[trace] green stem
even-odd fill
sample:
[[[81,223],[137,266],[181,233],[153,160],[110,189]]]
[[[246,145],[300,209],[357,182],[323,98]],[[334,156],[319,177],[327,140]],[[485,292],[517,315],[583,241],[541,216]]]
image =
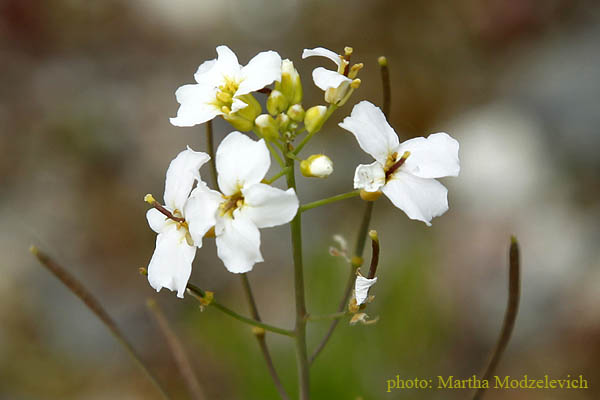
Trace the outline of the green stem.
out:
[[[302,253],[302,237],[301,214],[299,211],[290,223],[293,249],[296,315],[295,331],[297,364],[300,396],[300,400],[308,400],[310,396],[309,366],[306,342],[306,313],[304,279]],[[288,188],[296,189],[294,166],[294,160],[288,157],[286,163],[289,169],[286,175]]]
[[[343,295],[338,306],[338,312],[343,312],[345,309],[351,295],[356,277],[356,269],[362,265],[362,255],[364,250],[374,202],[367,202],[359,230],[359,232],[355,246],[351,264],[349,269],[349,273]],[[328,342],[336,328],[339,322],[339,319],[334,319],[331,324],[327,332],[313,353],[310,359],[311,365],[324,348]]]
[[[255,332],[255,336],[259,345],[261,352],[266,362],[268,371],[280,396],[284,400],[289,400],[289,397],[282,384],[274,365],[266,340],[264,331],[259,332]],[[250,309],[251,314],[253,319],[260,322],[261,320],[247,274],[245,273],[239,275]]]
[[[272,177],[263,181],[267,184],[270,184],[274,182],[281,177],[287,174],[289,170],[289,168],[288,167],[284,167],[282,170]]]
[[[284,168],[285,165],[280,156],[277,152],[268,141],[265,140],[267,147],[271,153],[272,155],[280,166],[282,168]]]
[[[213,182],[214,188],[217,189],[218,187],[218,183],[216,165],[215,153],[214,146],[213,133],[212,120],[206,123],[206,133],[207,147],[208,153],[210,157],[211,174]]]
[[[326,111],[326,112],[323,118],[313,131],[306,135],[300,143],[293,152],[296,156],[302,149],[322,127],[323,125],[337,108],[337,106],[333,104],[330,104]]]
[[[357,196],[361,193],[359,190],[349,192],[333,196],[306,204],[299,207],[299,213],[324,205],[325,205],[350,198]]]
[[[317,321],[322,320],[337,319],[342,318],[347,315],[349,315],[350,314],[346,311],[340,311],[342,312],[331,313],[333,314],[319,315],[308,315],[307,318],[308,321]]]
[[[230,309],[214,300],[208,302],[207,300],[208,305],[212,306],[237,320],[253,326],[255,326],[271,332],[277,333],[285,336],[294,337],[295,335],[294,331],[293,331],[263,323],[243,316]],[[194,285],[187,283],[187,291],[200,302],[205,298],[205,292]]]

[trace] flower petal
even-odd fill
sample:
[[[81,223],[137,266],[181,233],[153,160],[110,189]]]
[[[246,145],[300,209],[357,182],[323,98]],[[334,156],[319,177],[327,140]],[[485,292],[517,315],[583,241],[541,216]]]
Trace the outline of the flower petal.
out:
[[[316,86],[325,91],[330,88],[338,88],[342,83],[346,82],[349,84],[353,81],[345,76],[335,71],[329,70],[322,67],[318,67],[312,71],[313,80]]]
[[[216,166],[218,173],[218,181],[219,187],[222,193],[229,196],[238,192],[243,188],[260,182],[266,174],[270,166],[270,158],[268,149],[263,139],[255,141],[239,132],[234,131],[224,138],[217,150],[216,155]]]
[[[399,157],[406,151],[410,151],[410,155],[402,167],[402,170],[407,171],[416,176],[423,178],[438,178],[448,176],[458,176],[460,169],[458,154],[459,147],[459,143],[446,133],[437,133],[428,136],[427,138],[420,137],[408,140],[402,143],[398,150]]]
[[[420,178],[403,171],[397,171],[382,189],[383,193],[391,200],[394,205],[404,211],[410,219],[419,220],[425,222],[429,227],[431,219],[444,213],[448,210],[447,189],[435,179],[430,179]]]
[[[216,89],[208,85],[192,84],[179,87],[175,94],[178,102],[180,106],[177,112],[177,116],[169,119],[172,125],[180,127],[189,127],[206,122],[214,118],[215,116],[223,114],[217,107],[211,104],[216,99]]]
[[[330,50],[326,49],[322,47],[318,47],[313,49],[304,49],[302,55],[302,59],[305,59],[309,57],[315,56],[319,56],[327,58],[333,61],[339,68],[342,62],[340,55]]]
[[[284,224],[292,220],[296,214],[299,205],[299,201],[293,188],[285,191],[262,183],[258,183],[243,189],[244,205],[240,212],[244,217],[248,217],[259,228],[263,228],[276,226]]]
[[[371,103],[367,101],[362,101],[355,105],[350,116],[345,118],[339,126],[353,133],[362,149],[373,157],[384,166],[389,155],[396,151],[399,144],[398,138],[395,132],[388,123],[382,111]]]
[[[166,216],[156,209],[152,208],[147,211],[146,215],[149,225],[154,232],[160,233],[166,228],[168,220]]]
[[[177,291],[177,296],[183,298],[187,283],[191,274],[192,263],[195,256],[196,248],[187,243],[184,229],[178,229],[174,223],[169,229],[157,236],[156,247],[148,267],[148,280],[150,284],[156,291],[160,291],[163,287],[173,291]]]
[[[203,152],[197,152],[188,147],[187,149],[179,153],[176,158],[172,160],[167,170],[164,197],[165,204],[172,211],[178,210],[182,212],[193,185],[196,180],[200,181],[199,168],[210,159],[209,155]]]
[[[216,216],[219,204],[224,200],[220,192],[209,189],[204,182],[199,182],[198,186],[192,192],[185,206],[184,214],[187,222],[190,234],[194,243],[198,248],[202,247],[202,239],[209,229],[215,225],[216,221]]]
[[[217,54],[218,54],[217,61],[214,67],[218,71],[220,80],[224,81],[226,78],[230,79],[237,80],[240,76],[241,67],[238,61],[238,59],[234,52],[225,45],[221,45],[216,48]]]
[[[383,166],[377,161],[376,161],[371,164],[367,165],[360,164],[355,170],[354,183],[354,189],[362,189],[368,192],[377,192],[386,182],[386,178]]]
[[[215,68],[217,60],[213,59],[204,62],[199,66],[194,76],[197,83],[203,85],[208,85],[212,87],[217,86],[216,83],[222,78],[220,73],[217,68]]]
[[[250,60],[248,64],[241,69],[241,82],[234,96],[243,95],[261,89],[275,81],[281,81],[281,71],[282,61],[280,55],[274,51],[266,51],[258,54]]]
[[[355,298],[358,306],[364,303],[368,296],[369,288],[377,282],[377,277],[370,279],[364,277],[360,275],[356,277],[355,286]]]
[[[217,250],[218,256],[223,262],[226,268],[233,273],[245,273],[250,271],[255,263],[264,261],[260,251],[260,233],[257,226],[248,218],[243,217],[236,209],[233,219],[227,216],[218,218],[215,229]]]

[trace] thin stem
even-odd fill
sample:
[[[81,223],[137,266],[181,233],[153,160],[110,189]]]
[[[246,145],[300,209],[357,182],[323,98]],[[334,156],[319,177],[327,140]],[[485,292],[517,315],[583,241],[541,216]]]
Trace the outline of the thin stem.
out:
[[[175,363],[192,397],[197,400],[204,400],[206,397],[195,374],[191,363],[181,342],[169,324],[167,319],[156,301],[152,299],[148,299],[146,304],[156,321],[159,328],[162,333],[175,360]]]
[[[485,381],[490,379],[494,372],[509,342],[515,323],[518,311],[520,296],[520,272],[519,245],[514,235],[511,239],[511,244],[509,250],[509,293],[507,307],[500,336],[495,347],[486,370],[481,380]],[[482,387],[477,390],[472,400],[480,400],[483,396],[486,388]]]
[[[294,331],[281,328],[260,322],[243,316],[219,303],[215,299],[209,300],[205,298],[206,294],[207,293],[194,285],[188,283],[187,288],[188,292],[199,301],[205,305],[210,305],[230,316],[238,320],[247,324],[261,328],[268,331],[291,337],[295,337]],[[202,302],[206,299],[207,304]]]
[[[300,397],[301,400],[308,400],[310,396],[309,366],[306,342],[306,311],[304,281],[302,253],[302,237],[301,214],[299,211],[290,223],[293,249],[294,271],[296,314],[295,332],[296,344],[296,352]],[[286,176],[288,188],[296,188],[294,168],[294,160],[290,158],[286,158],[286,164],[290,168]]]
[[[266,342],[264,331],[262,332],[255,332],[256,337],[264,359],[267,365],[267,368],[277,390],[281,398],[285,400],[289,400],[289,396],[285,390],[276,370]],[[240,274],[240,279],[249,305],[251,314],[254,320],[261,321],[257,306],[255,301],[247,274]]]
[[[213,132],[212,120],[209,120],[206,124],[206,131],[207,149],[210,156],[211,175],[212,177],[214,188],[216,189],[218,186],[216,163],[214,147]]]
[[[382,87],[383,99],[382,110],[387,119],[389,117],[391,105],[391,89],[389,71],[387,57],[382,56],[377,60],[380,66],[380,70],[382,82]]]
[[[331,313],[333,314],[319,315],[308,315],[307,318],[308,321],[317,321],[322,320],[337,319],[342,318],[350,313],[346,312],[348,311],[340,311],[342,312]]]
[[[268,141],[265,140],[267,147],[273,156],[282,169],[283,167],[284,169],[285,165],[280,156],[277,152]]]
[[[302,149],[322,127],[323,125],[337,108],[336,104],[330,104],[327,109],[325,114],[318,125],[317,125],[313,131],[306,135],[300,143],[293,152],[296,156]]]
[[[320,206],[325,205],[350,198],[357,196],[361,193],[359,190],[349,192],[333,196],[306,204],[299,207],[299,211],[300,213]]]
[[[88,307],[109,330],[113,336],[125,349],[129,355],[146,376],[165,399],[171,399],[159,382],[144,363],[132,345],[122,333],[114,321],[108,314],[94,296],[87,290],[83,284],[46,254],[41,251],[36,247],[32,245],[29,250],[38,260],[41,264],[45,267]]]
[[[268,179],[267,179],[263,181],[267,184],[270,184],[274,182],[281,177],[285,175],[286,175],[289,170],[289,168],[288,167],[284,167],[283,169],[272,177]]]
[[[362,263],[362,256],[366,241],[367,234],[371,218],[373,206],[374,202],[367,202],[361,223],[353,255],[345,288],[341,299],[338,305],[338,312],[343,312],[345,309],[351,295],[356,277],[356,269],[359,268]],[[311,365],[325,347],[339,323],[339,319],[335,319],[331,323],[330,327],[310,358]]]

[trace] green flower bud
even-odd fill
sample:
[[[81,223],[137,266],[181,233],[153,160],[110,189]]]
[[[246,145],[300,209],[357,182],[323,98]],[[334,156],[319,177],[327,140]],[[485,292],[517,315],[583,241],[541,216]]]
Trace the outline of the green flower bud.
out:
[[[255,119],[256,130],[261,137],[268,141],[273,141],[279,138],[279,128],[277,123],[270,114],[262,114]]]
[[[327,110],[325,106],[320,105],[318,106],[314,106],[307,110],[305,114],[304,122],[307,132],[311,133],[320,128],[323,119]]]
[[[228,114],[223,114],[223,118],[228,122],[237,130],[243,132],[251,131],[254,126],[254,121],[249,120],[242,117],[236,113],[232,113]]]
[[[223,118],[231,124],[235,129],[244,132],[253,130],[255,118],[261,113],[262,109],[259,102],[250,94],[245,94],[236,98],[247,104],[247,106],[235,112],[231,112],[230,108],[225,106],[221,109],[224,113]]]
[[[300,165],[300,169],[302,174],[307,177],[312,177],[325,178],[329,176],[333,171],[333,164],[330,158],[323,154],[316,154],[311,156],[305,160],[301,161]]]
[[[288,126],[289,126],[291,121],[287,114],[283,114],[285,113],[281,113],[276,117],[276,121],[279,126],[279,131],[283,131],[287,130]]]
[[[287,114],[293,121],[299,122],[303,121],[303,120],[305,116],[305,112],[301,104],[294,104],[288,109]]]
[[[266,106],[269,113],[274,116],[287,110],[288,106],[288,101],[281,91],[273,90],[270,94],[267,99]]]
[[[297,71],[290,60],[287,59],[282,61],[282,71],[281,82],[275,82],[275,89],[281,92],[287,99],[290,105],[301,103],[303,92],[300,77]]]

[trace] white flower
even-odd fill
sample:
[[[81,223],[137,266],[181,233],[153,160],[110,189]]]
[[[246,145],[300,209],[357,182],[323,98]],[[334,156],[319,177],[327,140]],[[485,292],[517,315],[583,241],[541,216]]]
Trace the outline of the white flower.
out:
[[[164,287],[177,292],[177,296],[182,298],[191,272],[192,262],[195,256],[196,248],[202,245],[202,241],[195,241],[192,229],[193,225],[188,219],[188,209],[194,200],[189,196],[195,181],[200,181],[199,168],[211,158],[206,153],[196,152],[189,148],[180,153],[170,164],[167,170],[164,197],[165,204],[164,209],[173,216],[173,220],[155,208],[150,209],[146,214],[149,225],[158,235],[156,241],[156,247],[148,267],[148,280],[151,286],[158,291]]]
[[[325,101],[334,104],[342,105],[348,97],[352,89],[356,88],[360,84],[360,80],[353,80],[360,68],[362,68],[362,64],[358,64],[350,70],[349,63],[343,56],[339,55],[332,51],[321,47],[311,49],[304,49],[302,56],[303,59],[314,56],[319,56],[327,58],[333,61],[337,66],[337,71],[330,70],[320,67],[314,69],[312,74],[315,85],[325,91]],[[347,48],[350,54],[352,49]]]
[[[193,202],[187,210],[196,226],[203,226],[196,234],[201,237],[214,225],[218,255],[230,272],[243,273],[250,271],[255,263],[263,261],[260,249],[260,236],[259,229],[281,225],[290,221],[296,214],[299,202],[294,189],[283,190],[261,183],[270,166],[270,158],[268,149],[263,139],[255,141],[238,132],[231,132],[220,144],[216,153],[216,166],[218,173],[218,183],[221,193],[202,185],[193,190],[191,197],[199,200]]]
[[[387,122],[383,113],[379,108],[364,100],[353,107],[351,115],[338,125],[354,134],[361,148],[376,159],[374,163],[367,165],[359,165],[356,170],[354,180],[354,187],[369,192],[382,191],[392,202],[397,207],[404,211],[409,218],[422,221],[429,226],[432,218],[443,214],[448,208],[447,189],[435,179],[448,176],[458,176],[460,169],[458,155],[459,145],[457,141],[445,133],[432,134],[426,138],[419,137],[400,143],[396,133]]]
[[[357,305],[361,305],[365,302],[368,296],[368,292],[370,287],[376,283],[377,277],[370,279],[366,278],[361,275],[357,275],[355,283],[355,297]]]
[[[207,61],[200,65],[194,76],[197,84],[190,84],[182,86],[176,91],[176,97],[180,107],[175,118],[169,119],[174,126],[192,126],[206,122],[219,115],[227,115],[246,108],[252,99],[243,96],[263,88],[273,82],[281,80],[281,58],[278,53],[271,51],[262,52],[252,58],[246,66],[242,67],[238,62],[236,55],[226,46],[220,46],[216,48],[218,58]]]

